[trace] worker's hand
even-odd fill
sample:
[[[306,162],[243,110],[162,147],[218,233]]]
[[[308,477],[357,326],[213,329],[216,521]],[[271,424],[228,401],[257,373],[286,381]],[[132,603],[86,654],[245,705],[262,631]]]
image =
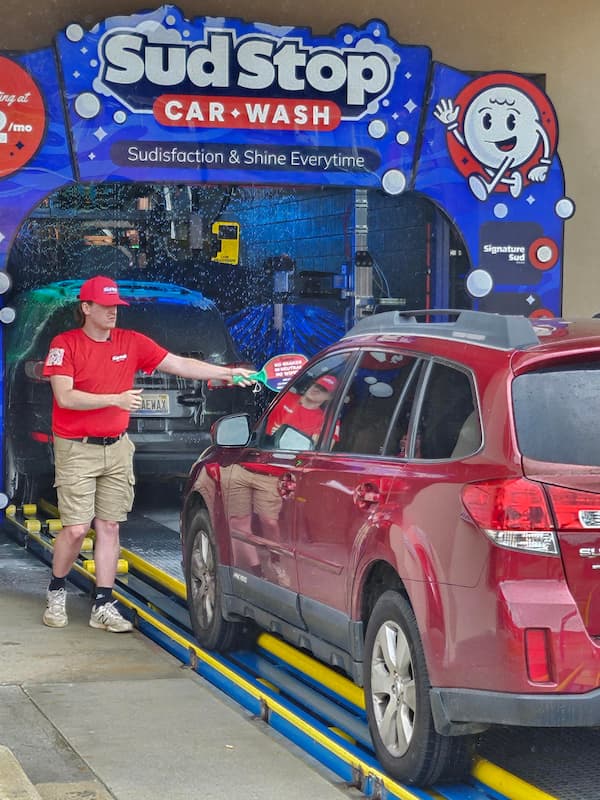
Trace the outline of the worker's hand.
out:
[[[254,370],[238,367],[240,368],[231,368],[231,375],[230,382],[239,386],[243,386],[247,387],[252,385],[255,382],[249,377],[254,374]]]
[[[138,410],[142,405],[142,396],[143,389],[132,389],[123,392],[117,395],[117,406],[126,411],[131,411]]]

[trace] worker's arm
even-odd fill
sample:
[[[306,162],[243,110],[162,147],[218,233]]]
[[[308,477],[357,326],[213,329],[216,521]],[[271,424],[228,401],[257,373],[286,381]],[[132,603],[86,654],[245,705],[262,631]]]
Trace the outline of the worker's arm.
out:
[[[140,408],[142,403],[141,397],[142,389],[131,389],[120,393],[108,394],[99,394],[82,391],[74,388],[72,376],[52,375],[50,381],[53,393],[59,407],[74,410],[92,410],[112,406],[128,411],[132,411]]]
[[[179,356],[169,352],[158,365],[158,370],[187,379],[206,380],[212,379],[233,382],[234,376],[239,376],[243,379],[252,374],[252,370],[248,369],[218,365],[192,358]],[[246,386],[251,385],[252,381],[240,379],[239,384]]]

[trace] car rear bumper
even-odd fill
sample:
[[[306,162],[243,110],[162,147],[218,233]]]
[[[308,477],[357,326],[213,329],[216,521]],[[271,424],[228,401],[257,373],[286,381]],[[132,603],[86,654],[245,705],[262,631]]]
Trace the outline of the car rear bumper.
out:
[[[141,478],[154,478],[167,477],[175,475],[187,477],[191,467],[198,457],[211,443],[210,432],[197,431],[192,434],[163,433],[143,434],[127,433],[136,448],[134,459],[134,472]],[[25,452],[20,453],[16,458],[15,464],[18,472],[52,483],[54,472],[51,445],[29,441]]]
[[[600,727],[600,688],[590,692],[579,694],[520,694],[493,692],[479,690],[444,688],[431,688],[430,693],[431,705],[436,730],[443,735],[456,735],[480,732],[491,725],[509,725],[531,727]]]
[[[129,433],[129,437],[135,445],[134,468],[136,475],[141,478],[154,477],[167,477],[171,475],[179,475],[186,478],[193,464],[211,442],[209,432],[197,432],[191,438],[189,434],[180,435],[174,434],[155,435],[151,438],[147,436]]]

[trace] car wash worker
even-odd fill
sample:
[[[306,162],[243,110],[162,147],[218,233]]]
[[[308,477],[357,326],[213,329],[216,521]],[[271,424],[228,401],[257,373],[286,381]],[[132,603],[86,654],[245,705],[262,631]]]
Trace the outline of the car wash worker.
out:
[[[309,436],[316,442],[321,432],[325,417],[324,407],[329,400],[338,383],[337,378],[332,375],[322,375],[314,380],[308,387],[303,394],[299,395],[288,393],[284,401],[279,404],[269,416],[266,429],[267,435],[272,435],[283,425],[288,425],[297,429]]]
[[[79,295],[80,327],[58,335],[53,339],[45,362],[44,375],[49,377],[53,393],[52,427],[55,464],[55,483],[62,529],[55,539],[52,570],[43,622],[50,627],[64,627],[68,621],[66,610],[66,577],[79,553],[83,540],[93,521],[96,535],[94,549],[96,585],[89,625],[95,628],[117,633],[130,631],[133,625],[120,614],[111,596],[120,550],[119,523],[126,520],[134,499],[133,458],[134,446],[126,434],[131,412],[142,407],[142,389],[133,389],[135,372],[141,370],[148,374],[156,369],[185,378],[198,380],[217,379],[232,382],[234,377],[242,376],[241,385],[250,385],[246,378],[252,371],[221,366],[173,354],[151,339],[135,331],[117,328],[117,306],[129,304],[119,296],[117,283],[107,277],[97,276],[82,283]]]

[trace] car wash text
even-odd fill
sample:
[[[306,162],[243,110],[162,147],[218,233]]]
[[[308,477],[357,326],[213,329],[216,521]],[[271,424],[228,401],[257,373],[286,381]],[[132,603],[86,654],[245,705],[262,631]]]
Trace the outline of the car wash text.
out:
[[[372,101],[384,97],[392,86],[394,65],[385,50],[305,46],[299,39],[249,35],[236,40],[234,31],[209,31],[202,42],[176,42],[164,40],[154,31],[151,38],[140,32],[108,31],[99,44],[100,66],[99,78],[108,90],[133,110],[151,113],[157,99],[164,98],[161,104],[163,124],[223,123],[225,113],[232,112],[235,120],[238,110],[245,115],[244,127],[269,122],[275,127],[304,123],[318,126],[325,119],[325,127],[335,127],[341,118],[360,118]],[[244,104],[244,99],[260,97],[268,106]]]

